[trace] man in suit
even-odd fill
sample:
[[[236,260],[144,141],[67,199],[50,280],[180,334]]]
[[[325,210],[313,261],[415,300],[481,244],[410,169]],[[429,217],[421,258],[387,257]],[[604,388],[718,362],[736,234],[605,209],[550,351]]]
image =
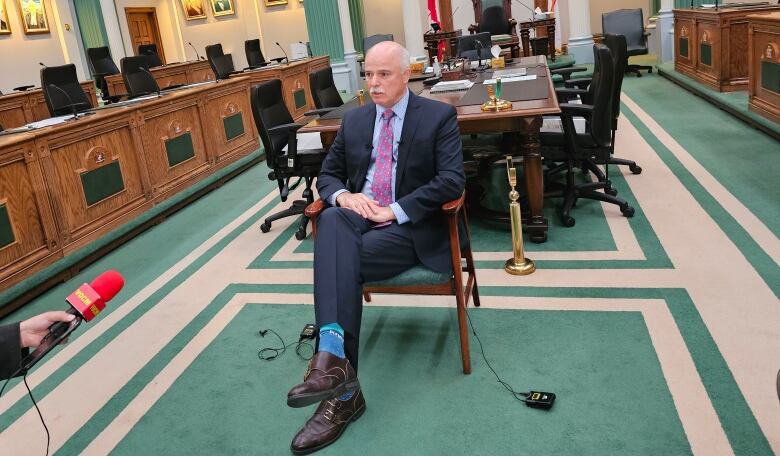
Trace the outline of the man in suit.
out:
[[[365,409],[365,401],[357,378],[359,337],[362,311],[362,283],[390,278],[420,263],[436,271],[451,272],[451,262],[446,221],[441,211],[442,204],[461,196],[465,185],[460,137],[455,108],[449,105],[414,95],[406,88],[410,75],[408,51],[395,42],[382,42],[369,49],[364,64],[366,81],[373,102],[345,113],[342,124],[323,164],[317,183],[318,194],[331,205],[319,216],[314,251],[314,294],[316,322],[319,329],[318,350],[310,362],[304,381],[288,392],[288,406],[299,407],[322,402],[292,441],[291,450],[296,454],[306,454],[326,446],[338,439],[348,424],[361,416]]]
[[[22,359],[27,356],[29,347],[37,347],[48,332],[48,327],[59,321],[68,322],[72,321],[75,316],[63,311],[53,311],[44,313],[18,323],[0,326],[0,379],[7,379],[19,370]]]

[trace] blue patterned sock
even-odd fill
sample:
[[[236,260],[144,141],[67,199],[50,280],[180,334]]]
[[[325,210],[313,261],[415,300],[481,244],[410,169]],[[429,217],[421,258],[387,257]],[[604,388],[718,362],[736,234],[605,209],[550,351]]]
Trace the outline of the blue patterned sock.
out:
[[[320,328],[319,337],[319,351],[324,351],[332,354],[340,358],[345,358],[344,345],[344,331],[338,323],[332,323],[323,326]]]

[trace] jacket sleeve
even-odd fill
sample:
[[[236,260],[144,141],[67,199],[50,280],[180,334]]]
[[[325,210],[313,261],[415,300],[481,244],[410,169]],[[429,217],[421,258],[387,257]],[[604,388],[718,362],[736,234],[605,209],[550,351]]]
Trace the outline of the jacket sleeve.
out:
[[[20,333],[20,327],[19,323],[16,323],[8,325],[0,326],[0,379],[7,379],[18,370],[21,365],[21,361],[29,350],[21,348]]]
[[[341,126],[324,160],[316,183],[318,194],[322,200],[328,201],[333,194],[342,189],[346,189],[346,183],[348,178],[348,174],[345,154],[344,125],[348,122],[344,121]]]
[[[431,181],[401,198],[397,202],[413,223],[417,222],[440,212],[442,204],[460,197],[465,187],[465,176],[463,165],[462,149],[456,111],[454,107],[448,106],[446,113],[438,125],[434,151],[435,157],[436,175]]]

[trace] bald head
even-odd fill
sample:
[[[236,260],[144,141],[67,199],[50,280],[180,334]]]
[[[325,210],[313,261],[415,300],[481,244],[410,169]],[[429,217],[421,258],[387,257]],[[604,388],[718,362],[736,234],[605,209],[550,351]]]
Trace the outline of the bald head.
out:
[[[400,44],[390,41],[384,41],[375,45],[367,52],[364,65],[366,81],[372,100],[378,105],[389,108],[396,104],[404,95],[407,90],[407,84],[410,76],[409,61],[409,52]]]

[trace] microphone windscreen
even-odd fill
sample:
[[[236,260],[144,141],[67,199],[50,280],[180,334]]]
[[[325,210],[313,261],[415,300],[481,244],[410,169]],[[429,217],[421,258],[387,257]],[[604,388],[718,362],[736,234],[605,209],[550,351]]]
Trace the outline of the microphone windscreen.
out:
[[[121,290],[124,285],[124,279],[116,270],[108,270],[101,274],[92,281],[91,286],[105,302],[109,301]]]

